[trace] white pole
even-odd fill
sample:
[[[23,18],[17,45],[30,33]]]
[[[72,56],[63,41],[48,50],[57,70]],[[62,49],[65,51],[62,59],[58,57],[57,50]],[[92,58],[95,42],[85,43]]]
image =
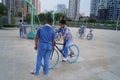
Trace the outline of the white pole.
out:
[[[87,16],[86,18],[86,28],[87,26]]]
[[[119,23],[119,15],[118,17],[116,26],[116,30],[117,32],[117,28]]]
[[[22,9],[22,23],[23,21],[23,7]]]

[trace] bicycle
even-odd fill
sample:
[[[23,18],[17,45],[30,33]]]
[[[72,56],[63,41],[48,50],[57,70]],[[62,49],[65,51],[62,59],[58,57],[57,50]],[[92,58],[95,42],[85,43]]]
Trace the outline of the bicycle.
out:
[[[60,33],[56,33],[56,41],[60,41],[61,40],[62,34]]]
[[[94,30],[90,29],[89,33],[87,35],[87,40],[91,40],[93,37],[92,31]]]
[[[49,69],[52,69],[58,64],[59,60],[59,54],[60,52],[62,56],[64,56],[64,52],[56,45],[60,45],[64,46],[66,44],[59,43],[55,43],[55,48],[51,51],[49,65]],[[77,61],[80,54],[80,51],[77,45],[75,44],[71,44],[68,49],[68,57],[67,62],[72,63],[73,63]],[[43,63],[42,66],[44,66]]]

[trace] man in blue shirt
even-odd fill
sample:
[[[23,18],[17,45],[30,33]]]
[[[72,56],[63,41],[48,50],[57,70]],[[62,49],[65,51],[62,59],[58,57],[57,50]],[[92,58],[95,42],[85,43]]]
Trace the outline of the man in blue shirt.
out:
[[[82,24],[79,28],[79,34],[81,34],[85,36],[85,26],[83,25]]]
[[[37,33],[35,39],[35,48],[34,46],[35,50],[39,51],[37,53],[36,65],[35,68],[31,73],[35,75],[38,75],[40,70],[42,59],[43,56],[44,64],[43,70],[44,74],[48,74],[49,68],[49,60],[50,52],[54,46],[55,32],[52,27],[51,24],[52,26],[53,19],[52,18],[48,18],[47,20],[47,24],[46,24],[43,26],[39,28],[38,27]]]
[[[27,33],[26,29],[27,27],[27,23],[25,21],[24,19],[23,26],[23,31],[25,36]]]
[[[24,37],[23,28],[22,20],[20,20],[20,22],[18,26],[19,30],[19,33],[20,37]]]
[[[63,49],[62,49],[64,53],[63,60],[64,61],[66,61],[68,56],[68,48],[71,40],[71,36],[69,31],[70,31],[68,27],[66,25],[66,21],[64,20],[60,20],[62,21],[59,21],[60,26],[61,26],[57,31],[57,32],[62,34],[62,37],[64,41],[63,43],[64,43]]]

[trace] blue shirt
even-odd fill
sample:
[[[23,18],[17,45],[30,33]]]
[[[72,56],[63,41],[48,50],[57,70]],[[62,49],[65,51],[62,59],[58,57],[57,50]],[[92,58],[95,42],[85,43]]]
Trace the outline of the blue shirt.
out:
[[[60,27],[58,30],[58,34],[60,32],[62,35],[63,37],[65,33],[66,34],[66,38],[65,36],[64,40],[71,40],[70,29],[66,26],[63,28]]]
[[[20,30],[21,28],[22,30],[22,22],[20,22],[18,26]]]
[[[85,27],[83,24],[81,27],[80,25],[80,29],[82,33],[84,33]]]
[[[38,28],[36,36],[37,34],[39,38],[38,46],[39,47],[37,48],[42,47],[42,49],[44,49],[51,50],[52,48],[52,40],[56,39],[55,38],[55,32],[52,27],[48,25],[45,25],[43,26],[39,28]]]

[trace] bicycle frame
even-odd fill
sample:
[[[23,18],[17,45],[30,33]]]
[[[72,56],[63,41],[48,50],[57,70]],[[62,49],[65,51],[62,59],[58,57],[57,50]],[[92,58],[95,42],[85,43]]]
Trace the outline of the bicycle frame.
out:
[[[64,55],[63,51],[56,45],[56,44],[60,45],[64,45],[62,46],[66,45],[62,43],[55,43],[55,48],[62,54],[63,57]],[[71,48],[69,48],[71,54],[70,55],[71,58],[73,53],[74,54]],[[53,51],[50,57],[51,60],[53,55],[54,50],[51,51]]]
[[[64,56],[64,52],[63,54],[62,50],[60,50],[58,46],[56,44],[65,46],[63,45],[65,44],[59,43],[55,43],[54,47],[55,46],[56,47],[52,50],[52,54],[50,54],[50,59],[52,59],[53,53],[55,49],[56,48],[62,55],[63,56]]]
[[[62,46],[66,45],[62,43],[55,43],[55,47],[56,47],[58,51],[62,54],[63,57],[64,55],[63,51],[56,45],[56,44],[60,45],[64,45]]]
[[[94,30],[90,30],[89,32],[92,36],[94,34],[92,33],[93,31]]]

